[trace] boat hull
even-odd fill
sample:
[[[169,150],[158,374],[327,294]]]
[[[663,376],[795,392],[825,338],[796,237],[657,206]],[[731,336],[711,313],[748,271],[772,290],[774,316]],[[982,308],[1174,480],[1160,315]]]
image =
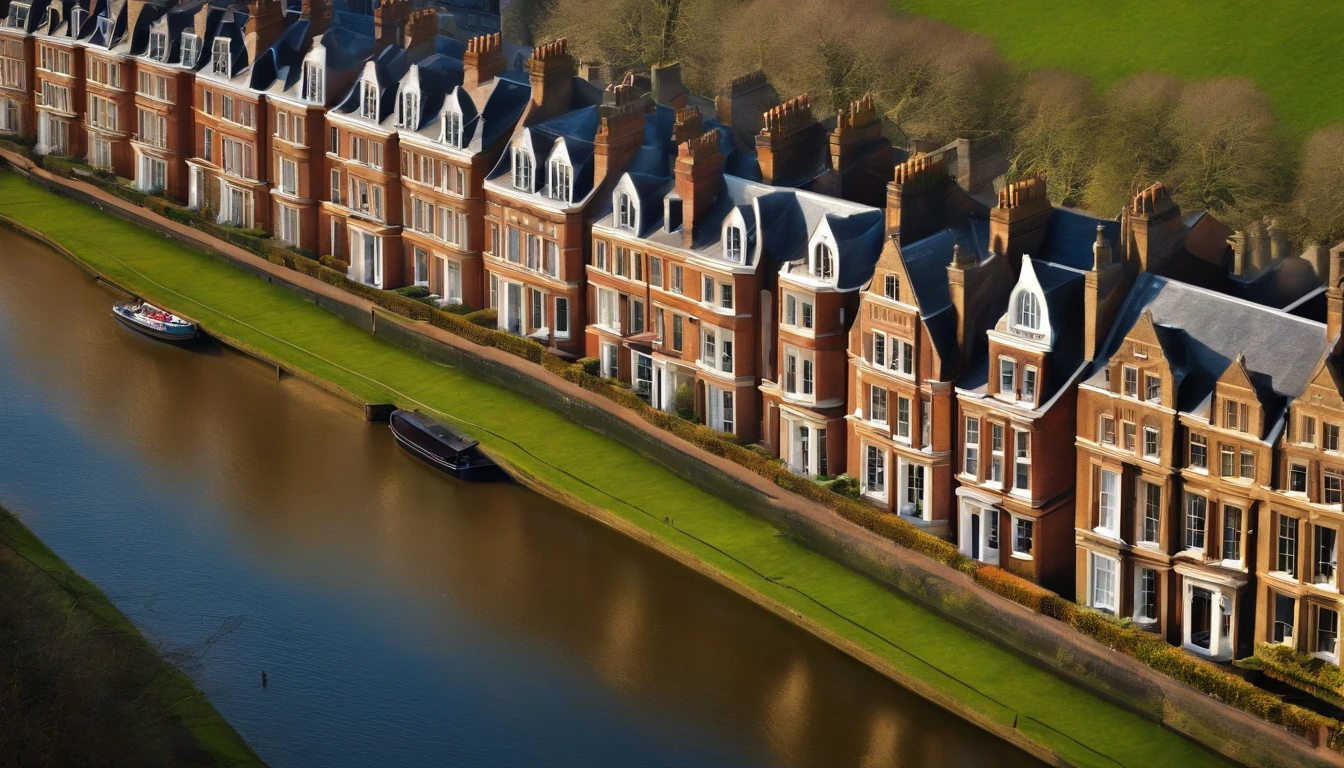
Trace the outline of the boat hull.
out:
[[[460,480],[472,482],[508,482],[511,478],[499,466],[473,448],[470,452],[454,456],[448,450],[436,450],[432,444],[433,438],[403,419],[394,414],[389,423],[392,434],[399,445],[410,454],[436,469]],[[432,442],[426,446],[426,439]]]
[[[114,318],[122,325],[149,337],[159,340],[172,343],[182,343],[191,341],[199,337],[198,329],[193,325],[183,329],[166,330],[153,327],[142,322],[137,321],[134,317],[123,314],[114,307],[113,314]]]

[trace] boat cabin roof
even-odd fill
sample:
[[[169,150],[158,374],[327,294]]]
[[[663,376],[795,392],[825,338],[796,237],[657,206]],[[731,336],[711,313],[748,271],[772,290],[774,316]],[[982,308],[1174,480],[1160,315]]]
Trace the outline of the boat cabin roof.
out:
[[[458,453],[464,452],[478,446],[478,441],[462,435],[441,424],[428,416],[417,411],[410,411],[400,410],[393,416],[400,416],[441,442],[448,448]]]

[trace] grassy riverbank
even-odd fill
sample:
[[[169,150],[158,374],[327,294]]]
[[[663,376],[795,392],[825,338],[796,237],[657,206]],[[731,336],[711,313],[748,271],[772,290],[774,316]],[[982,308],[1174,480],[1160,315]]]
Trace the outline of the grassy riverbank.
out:
[[[1305,3],[1276,0],[1198,0],[1161,4],[1138,0],[1116,0],[1107,3],[1022,0],[1007,3],[982,0],[891,0],[894,8],[934,18],[991,38],[1009,60],[1029,69],[1056,68],[1080,72],[1104,87],[1142,71],[1158,71],[1190,80],[1220,77],[1247,77],[1268,95],[1288,130],[1303,136],[1319,127],[1344,120],[1344,73],[1334,59],[1344,36],[1336,2]]]
[[[1021,731],[1075,765],[1217,764],[1218,760],[1184,738],[1130,712],[1107,703],[838,564],[809,551],[760,520],[706,492],[614,440],[585,429],[526,398],[377,340],[291,293],[149,231],[48,192],[11,173],[0,173],[0,213],[41,231],[98,270],[204,323],[208,327],[371,401],[415,402],[476,424],[505,440],[480,435],[491,449],[546,484],[611,513],[745,586],[862,648],[978,716]]]
[[[107,764],[153,767],[262,766],[259,759],[184,674],[163,659],[136,629],[95,586],[77,574],[8,511],[0,509],[0,671],[0,766],[61,766]]]

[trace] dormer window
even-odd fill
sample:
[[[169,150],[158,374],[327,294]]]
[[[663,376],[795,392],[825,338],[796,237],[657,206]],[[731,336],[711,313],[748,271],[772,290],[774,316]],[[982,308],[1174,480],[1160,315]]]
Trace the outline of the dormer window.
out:
[[[155,31],[150,33],[149,57],[159,61],[165,60],[167,53],[167,36],[165,31]]]
[[[27,4],[11,3],[6,21],[6,26],[15,29],[26,29],[28,21],[30,6]]]
[[[201,50],[201,40],[197,35],[190,33],[184,33],[182,37],[182,63],[185,67],[194,68],[198,61]]]
[[[225,77],[231,76],[231,63],[229,49],[229,40],[225,38],[216,38],[213,43],[212,50],[212,74],[219,75]]]
[[[360,111],[360,116],[366,119],[376,121],[379,113],[379,95],[376,83],[366,80],[361,83],[362,93]]]
[[[633,197],[626,192],[623,191],[618,193],[617,207],[618,219],[618,224],[622,229],[633,230],[635,229],[637,217],[637,207]]]
[[[549,171],[550,179],[550,198],[566,202],[572,202],[572,168],[569,164],[557,159],[551,162]]]
[[[724,232],[724,241],[723,245],[726,257],[730,260],[737,263],[741,263],[743,259],[743,233],[740,228],[733,226],[728,226]]]
[[[1033,331],[1039,330],[1040,318],[1040,312],[1038,300],[1035,294],[1024,290],[1019,296],[1016,309],[1015,324],[1019,327]]]
[[[458,149],[462,148],[462,117],[460,113],[450,110],[446,110],[443,115],[443,133],[442,140],[451,146]]]
[[[531,192],[533,188],[533,160],[530,152],[521,147],[514,150],[513,167],[513,184],[516,189]]]
[[[830,281],[835,279],[835,258],[832,249],[825,243],[817,243],[814,247],[811,269],[813,276],[821,280]]]
[[[111,19],[104,16],[99,16],[96,21],[96,32],[105,46],[109,44],[109,37],[111,33]]]
[[[69,36],[73,38],[78,38],[80,29],[82,28],[88,12],[84,8],[76,7],[71,11],[71,25],[69,31]]]
[[[418,128],[419,120],[419,94],[414,92],[403,93],[399,106],[400,110],[398,121],[399,127],[414,130]]]
[[[305,102],[313,104],[321,104],[325,103],[324,78],[324,70],[322,64],[315,62],[306,62],[302,87],[302,97]]]

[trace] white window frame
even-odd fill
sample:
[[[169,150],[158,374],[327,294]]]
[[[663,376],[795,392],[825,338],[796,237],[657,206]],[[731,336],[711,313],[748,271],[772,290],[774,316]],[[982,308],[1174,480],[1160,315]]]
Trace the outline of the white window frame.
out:
[[[1089,552],[1088,583],[1088,606],[1116,615],[1119,610],[1119,591],[1120,569],[1118,560],[1095,552]],[[1098,567],[1103,562],[1106,566],[1107,580],[1097,579],[1103,570]]]

